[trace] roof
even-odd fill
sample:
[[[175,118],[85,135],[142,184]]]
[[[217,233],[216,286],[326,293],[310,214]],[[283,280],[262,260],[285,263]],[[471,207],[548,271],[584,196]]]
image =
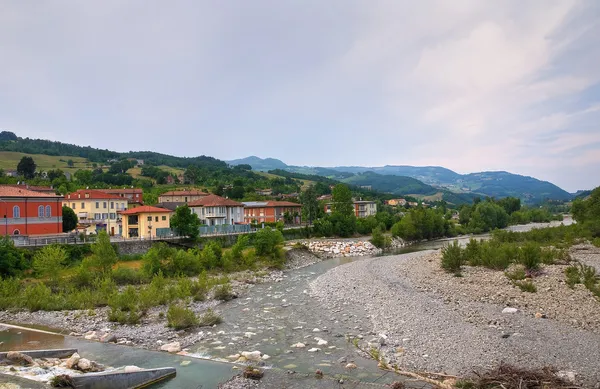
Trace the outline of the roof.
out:
[[[167,209],[173,211],[178,207],[187,204],[184,202],[163,202],[156,204],[159,207]]]
[[[145,213],[171,213],[172,211],[168,209],[151,206],[141,206],[118,212],[123,215],[131,215]]]
[[[201,190],[183,190],[179,191],[169,191],[164,193],[158,196],[180,196],[184,195],[193,196],[206,196],[209,194],[208,193],[200,191]]]
[[[138,193],[140,194],[144,191],[140,188],[118,188],[112,189],[99,189],[97,190],[106,193],[133,193],[131,194]]]
[[[50,198],[61,198],[62,196],[46,193],[34,191],[23,188],[17,186],[7,185],[0,185],[0,197],[27,197]]]
[[[188,206],[192,207],[197,206],[233,206],[242,207],[245,205],[243,204],[217,195],[211,194],[197,200],[188,203]]]
[[[70,193],[65,196],[65,199],[70,200],[79,200],[84,199],[82,200],[99,199],[107,199],[124,200],[119,196],[115,195],[96,190],[84,189],[86,190],[78,190],[75,192]],[[81,197],[78,196],[81,195]]]
[[[248,208],[265,207],[301,207],[301,204],[285,201],[255,201],[251,202],[243,202],[244,206]]]

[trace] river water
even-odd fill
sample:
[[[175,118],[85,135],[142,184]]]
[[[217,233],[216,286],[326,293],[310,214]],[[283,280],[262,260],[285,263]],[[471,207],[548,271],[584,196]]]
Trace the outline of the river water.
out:
[[[335,267],[362,258],[335,258],[313,264],[307,267],[286,272],[281,282],[254,285],[244,297],[222,304],[218,308],[225,322],[213,328],[203,330],[204,336],[200,342],[189,348],[190,355],[182,356],[116,345],[92,342],[66,336],[28,331],[23,329],[10,329],[0,332],[0,351],[19,349],[52,348],[77,348],[82,356],[110,366],[135,365],[146,368],[157,367],[177,367],[177,377],[154,387],[174,389],[213,388],[237,373],[230,364],[219,362],[228,360],[227,356],[244,351],[260,351],[271,356],[265,362],[267,366],[283,370],[308,373],[320,368],[328,377],[336,376],[368,382],[389,383],[394,377],[390,375],[383,375],[373,360],[361,357],[348,338],[360,335],[366,339],[377,338],[378,334],[371,333],[369,318],[358,317],[342,312],[329,312],[323,309],[319,303],[309,295],[309,283],[320,275]],[[461,237],[420,243],[384,254],[386,255],[438,249],[456,239],[463,245],[472,237]],[[524,226],[515,226],[508,229],[523,231],[548,225],[531,224]],[[346,363],[352,361],[359,367],[353,370],[345,369]],[[305,348],[291,348],[296,343],[305,343]],[[478,235],[476,239],[487,239],[490,235]],[[350,323],[353,333],[344,332]],[[308,352],[317,347],[318,351]]]

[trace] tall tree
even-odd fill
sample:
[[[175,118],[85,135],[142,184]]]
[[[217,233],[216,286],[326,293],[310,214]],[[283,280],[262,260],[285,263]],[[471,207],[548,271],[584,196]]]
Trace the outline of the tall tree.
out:
[[[63,232],[67,232],[71,231],[77,227],[78,220],[77,216],[73,210],[69,207],[65,206],[62,207],[63,228]]]
[[[333,203],[332,206],[332,213],[339,214],[345,216],[350,216],[354,215],[354,211],[352,198],[352,194],[348,186],[343,184],[339,184],[334,187],[332,194]]]
[[[110,241],[110,237],[106,231],[102,230],[98,235],[97,241],[92,245],[91,249],[93,254],[90,258],[91,265],[99,270],[103,273],[106,274],[110,273],[114,264],[118,261],[118,257]]]
[[[18,276],[26,267],[26,263],[22,251],[15,247],[13,240],[9,236],[0,237],[0,277],[11,277]]]
[[[178,207],[175,212],[170,221],[171,228],[175,230],[180,236],[186,236],[192,240],[196,240],[199,235],[199,228],[201,223],[197,215],[191,211],[192,210],[185,204]]]
[[[302,205],[303,218],[309,222],[309,224],[312,224],[313,220],[317,219],[319,215],[319,204],[317,198],[317,194],[313,185],[310,185],[303,193],[302,191],[300,198]]]
[[[33,261],[33,267],[39,275],[47,278],[52,284],[57,285],[60,280],[60,273],[67,259],[67,254],[64,248],[58,245],[49,245],[36,252]]]
[[[27,156],[23,156],[18,164],[17,168],[17,172],[18,174],[23,176],[27,179],[32,179],[34,176],[36,168],[36,165],[32,157]]]

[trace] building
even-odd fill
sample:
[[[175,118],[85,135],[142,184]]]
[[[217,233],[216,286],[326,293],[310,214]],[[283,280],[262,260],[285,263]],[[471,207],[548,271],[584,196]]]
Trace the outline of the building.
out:
[[[301,204],[285,201],[255,201],[253,202],[243,202],[244,206],[244,218],[246,223],[251,223],[274,222],[283,221],[289,224],[301,224]],[[286,213],[291,219],[285,220]]]
[[[47,194],[54,195],[56,194],[56,190],[51,186],[31,186],[25,183],[21,183],[23,184],[9,185],[20,189],[24,189],[28,190]]]
[[[138,205],[143,205],[143,190],[139,188],[118,188],[112,189],[96,189],[99,191],[110,194],[119,196],[119,197],[127,199],[129,208],[132,208]]]
[[[263,196],[271,196],[273,193],[272,189],[258,189],[260,190],[256,190],[256,194]]]
[[[121,235],[122,227],[119,212],[128,209],[128,200],[118,195],[106,193],[98,190],[83,189],[66,195],[63,201],[63,204],[74,210],[78,218],[79,225],[87,226],[86,233],[97,233],[101,230],[105,230],[111,235]]]
[[[375,201],[354,200],[353,204],[353,208],[356,218],[364,218],[370,216],[374,216],[377,212],[377,205]],[[327,214],[330,214],[332,211],[332,202],[325,205],[324,209]]]
[[[388,205],[393,206],[404,206],[408,203],[407,202],[405,199],[400,198],[398,199],[393,199],[387,200],[384,202]]]
[[[27,189],[9,185],[0,185],[0,212],[2,225],[0,227],[0,233],[3,235],[23,235],[32,236],[37,235],[58,234],[63,232],[62,227],[62,196],[33,191]]]
[[[179,202],[186,203],[195,201],[207,196],[209,194],[198,190],[182,190],[178,191],[171,191],[161,194],[158,198],[158,203],[173,202]]]
[[[130,238],[137,238],[150,239],[159,236],[163,236],[170,232],[170,218],[173,212],[167,209],[151,206],[141,206],[130,209],[119,211],[122,223],[123,236]]]
[[[188,205],[193,212],[197,214],[202,223],[209,226],[232,224],[240,224],[244,222],[244,204],[212,194],[188,203]]]
[[[327,194],[320,196],[316,199],[319,201],[331,201],[332,199],[332,195],[330,194]]]

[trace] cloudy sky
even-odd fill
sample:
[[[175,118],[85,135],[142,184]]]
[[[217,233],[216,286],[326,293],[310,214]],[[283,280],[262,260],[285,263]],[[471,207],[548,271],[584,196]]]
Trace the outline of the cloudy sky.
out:
[[[462,173],[486,170],[504,170],[549,180],[570,191],[600,185],[600,2],[567,0],[471,0],[408,1],[398,0],[207,1],[195,0],[130,0],[74,1],[0,0],[0,127],[24,137],[43,138],[122,151],[151,150],[183,156],[210,155],[224,160],[254,155],[279,158],[288,164],[329,166],[403,164],[444,166]]]

